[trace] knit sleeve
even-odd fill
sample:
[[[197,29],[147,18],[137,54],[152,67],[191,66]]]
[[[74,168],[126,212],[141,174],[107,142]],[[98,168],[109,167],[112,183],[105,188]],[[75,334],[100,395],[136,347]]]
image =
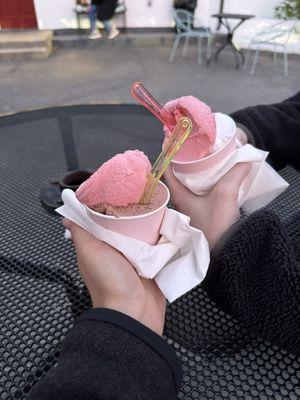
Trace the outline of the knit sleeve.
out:
[[[210,296],[220,307],[237,319],[249,329],[257,333],[268,340],[280,345],[296,353],[300,353],[300,268],[292,249],[288,242],[278,217],[271,212],[260,210],[252,215],[235,227],[223,246],[213,253],[207,276],[203,283]]]
[[[236,112],[231,115],[236,122],[245,126],[251,134],[251,138],[254,138],[255,146],[259,148],[270,152],[269,161],[277,170],[289,164],[300,170],[300,92],[294,96],[280,103],[271,105],[260,105],[246,108]]]
[[[178,360],[172,348],[159,336],[138,322],[127,316],[112,310],[104,309],[95,309],[87,312],[76,322],[63,343],[59,362],[56,368],[41,381],[34,386],[28,397],[29,400],[55,400],[59,399],[70,400],[88,399],[95,400],[154,400],[174,400],[181,381],[181,368]]]

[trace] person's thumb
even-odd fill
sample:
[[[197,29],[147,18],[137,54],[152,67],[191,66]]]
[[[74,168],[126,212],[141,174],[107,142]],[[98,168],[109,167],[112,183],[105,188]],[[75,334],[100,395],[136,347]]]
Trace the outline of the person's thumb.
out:
[[[78,225],[65,218],[63,220],[63,224],[65,228],[69,230],[71,233],[72,240],[76,251],[80,251],[80,249],[92,240],[95,238],[84,229],[82,228]]]
[[[222,196],[224,200],[235,200],[238,198],[238,194],[242,183],[250,170],[250,163],[238,163],[229,171],[223,176],[214,188],[213,191],[217,193]]]

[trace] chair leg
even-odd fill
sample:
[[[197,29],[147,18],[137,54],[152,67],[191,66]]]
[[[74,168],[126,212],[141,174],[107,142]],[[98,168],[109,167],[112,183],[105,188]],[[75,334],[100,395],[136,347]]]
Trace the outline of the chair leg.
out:
[[[250,46],[246,51],[245,60],[244,64],[242,66],[242,70],[246,70],[247,67],[250,61],[250,57],[251,51]]]
[[[170,55],[169,62],[173,62],[174,60],[175,55],[180,41],[180,37],[181,36],[177,35]]]
[[[202,64],[202,38],[198,38],[198,65],[201,66]]]
[[[187,51],[189,43],[189,39],[188,35],[185,39],[185,42],[183,47],[182,56],[184,58],[186,58]]]
[[[211,46],[212,48],[212,38],[210,35],[208,38],[207,36],[207,40],[206,57],[206,65],[209,66],[211,61],[212,55]]]
[[[260,50],[257,49],[255,52],[255,53],[252,66],[250,73],[252,75],[256,74],[255,73],[257,63],[259,55]]]
[[[284,61],[284,76],[287,77],[288,77],[288,55],[286,51],[283,53]]]

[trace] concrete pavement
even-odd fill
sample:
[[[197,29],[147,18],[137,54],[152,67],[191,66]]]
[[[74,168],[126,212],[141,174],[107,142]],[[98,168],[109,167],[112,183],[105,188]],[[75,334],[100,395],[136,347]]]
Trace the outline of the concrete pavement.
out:
[[[209,67],[197,65],[195,45],[190,47],[186,59],[182,59],[179,53],[173,64],[168,62],[172,41],[148,42],[147,46],[139,42],[127,40],[123,37],[111,43],[96,41],[69,41],[67,45],[59,45],[47,60],[15,62],[0,62],[0,113],[12,113],[18,111],[70,104],[123,102],[130,103],[134,102],[130,95],[130,87],[133,81],[141,80],[162,103],[172,98],[192,94],[207,102],[216,110],[228,113],[240,108],[260,103],[269,103],[279,101],[293,94],[300,89],[300,58],[296,56],[290,57],[290,73],[288,78],[283,77],[283,68],[281,58],[274,70],[272,59],[269,55],[262,55],[255,76],[249,76],[249,70],[236,70],[233,55],[228,51],[222,53],[218,63],[213,62]]]

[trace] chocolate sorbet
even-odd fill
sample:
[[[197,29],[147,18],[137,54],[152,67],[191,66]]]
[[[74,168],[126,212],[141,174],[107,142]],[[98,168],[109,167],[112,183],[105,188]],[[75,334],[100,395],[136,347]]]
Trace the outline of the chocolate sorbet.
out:
[[[131,204],[125,207],[123,206],[119,207],[115,207],[105,204],[100,204],[90,208],[93,210],[100,213],[117,217],[132,216],[142,215],[150,212],[155,210],[164,204],[167,197],[167,193],[165,189],[162,185],[158,185],[151,199],[150,203],[145,205],[143,204]]]

